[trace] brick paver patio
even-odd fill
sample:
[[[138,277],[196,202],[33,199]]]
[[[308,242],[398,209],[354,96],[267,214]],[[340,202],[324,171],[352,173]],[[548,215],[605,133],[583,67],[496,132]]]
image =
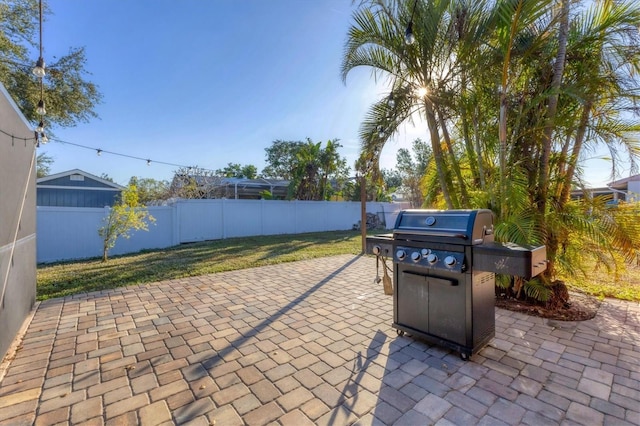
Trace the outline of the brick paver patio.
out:
[[[263,425],[350,424],[445,425],[560,424],[609,425],[640,424],[640,305],[606,299],[595,319],[583,322],[556,322],[498,309],[496,313],[496,339],[466,363],[454,353],[397,334],[392,327],[392,301],[373,280],[376,260],[357,256],[338,256],[79,295],[40,303],[17,354],[0,383],[0,424],[124,424]]]

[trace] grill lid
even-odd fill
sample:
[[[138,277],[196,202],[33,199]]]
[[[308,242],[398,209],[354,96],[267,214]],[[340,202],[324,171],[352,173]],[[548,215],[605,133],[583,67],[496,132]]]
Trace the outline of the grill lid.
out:
[[[440,210],[410,209],[401,211],[397,218],[394,229],[394,239],[421,241],[444,242],[456,244],[475,245],[493,241],[493,213],[488,209],[472,210]]]

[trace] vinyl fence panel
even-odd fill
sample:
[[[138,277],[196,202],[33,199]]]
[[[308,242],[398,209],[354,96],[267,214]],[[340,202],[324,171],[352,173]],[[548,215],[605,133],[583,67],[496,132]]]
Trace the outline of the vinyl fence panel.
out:
[[[212,200],[179,200],[167,206],[148,207],[149,213],[156,219],[155,224],[151,224],[148,231],[134,231],[129,239],[119,238],[109,255],[125,254],[142,250],[164,248],[184,243],[249,236],[291,234],[343,230],[350,230],[360,219],[360,202],[332,202],[261,200],[238,200],[216,199]],[[38,263],[102,256],[102,239],[97,235],[103,219],[109,212],[109,208],[37,207],[37,259]],[[367,212],[384,216],[388,228],[393,227],[398,211],[408,206],[398,203],[367,203]]]
[[[51,262],[61,260],[95,257],[102,255],[102,242],[97,232],[105,213],[105,208],[46,207],[37,207],[37,227],[36,231],[37,241],[37,262]]]
[[[179,242],[184,243],[220,239],[224,238],[223,217],[224,219],[224,202],[228,200],[218,199],[213,200],[180,200],[173,205],[177,210],[178,214]]]

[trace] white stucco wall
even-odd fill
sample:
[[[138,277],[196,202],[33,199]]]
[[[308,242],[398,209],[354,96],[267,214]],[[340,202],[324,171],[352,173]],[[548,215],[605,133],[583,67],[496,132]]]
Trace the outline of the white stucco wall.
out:
[[[33,130],[2,85],[0,84],[0,148],[0,307],[0,359],[4,357],[14,338],[34,304],[36,293],[36,230],[35,185],[36,181],[34,156],[36,150]]]

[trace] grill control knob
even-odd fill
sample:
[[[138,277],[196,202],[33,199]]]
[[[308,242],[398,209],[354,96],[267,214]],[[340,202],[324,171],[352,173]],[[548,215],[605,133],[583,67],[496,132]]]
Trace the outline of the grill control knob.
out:
[[[421,257],[422,257],[420,253],[418,252],[412,252],[411,254],[411,258],[413,262],[417,262],[420,261]]]
[[[372,253],[375,255],[380,255],[381,251],[381,247],[378,245],[374,245],[372,248]]]
[[[449,267],[453,267],[456,263],[457,262],[455,257],[453,256],[447,256],[444,260],[445,265]]]
[[[426,257],[427,256],[431,253],[431,250],[426,248],[422,249],[421,252],[422,256]]]
[[[401,261],[402,260],[406,257],[406,252],[404,250],[400,249],[396,251],[396,258]]]
[[[431,264],[435,264],[438,260],[437,255],[433,253],[430,253],[427,257],[427,261]]]

